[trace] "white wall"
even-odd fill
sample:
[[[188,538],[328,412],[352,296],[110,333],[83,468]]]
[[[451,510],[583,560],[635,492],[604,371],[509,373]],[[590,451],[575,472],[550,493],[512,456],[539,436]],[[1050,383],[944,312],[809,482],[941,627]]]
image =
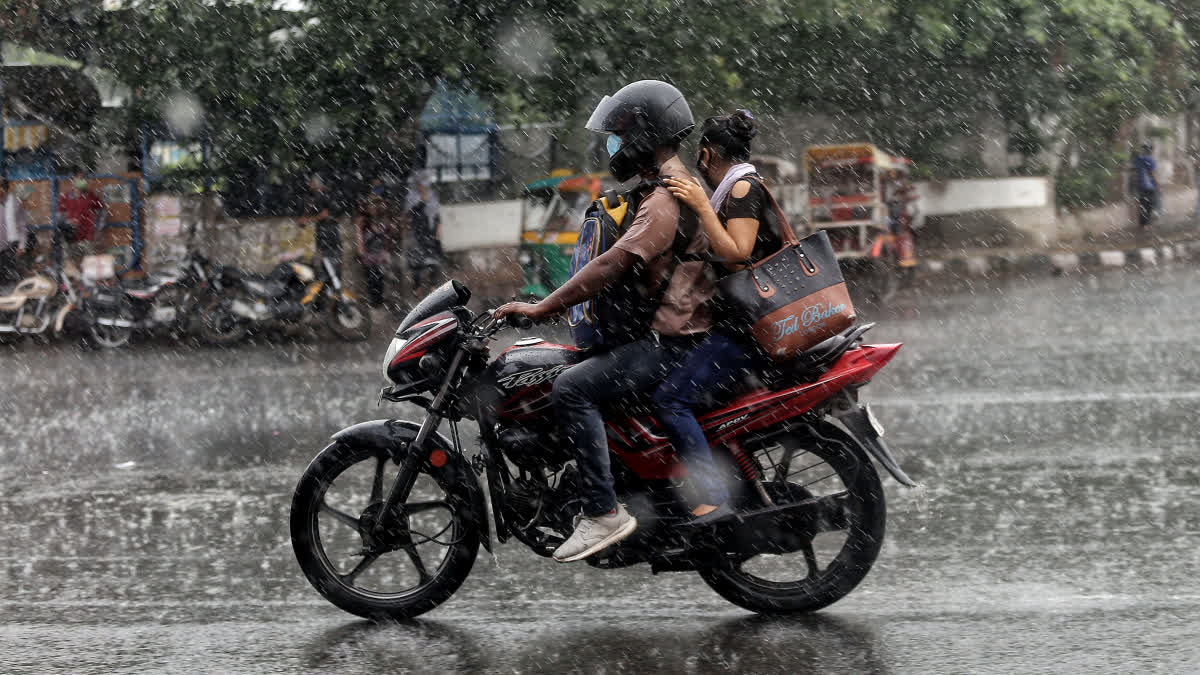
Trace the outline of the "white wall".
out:
[[[481,202],[441,206],[443,249],[448,252],[518,246],[521,233],[521,200],[506,200],[508,201]]]
[[[920,210],[928,215],[940,215],[1001,209],[1039,208],[1053,205],[1052,182],[1045,177],[1016,177],[954,180],[942,182],[917,182],[915,186],[921,198]]]

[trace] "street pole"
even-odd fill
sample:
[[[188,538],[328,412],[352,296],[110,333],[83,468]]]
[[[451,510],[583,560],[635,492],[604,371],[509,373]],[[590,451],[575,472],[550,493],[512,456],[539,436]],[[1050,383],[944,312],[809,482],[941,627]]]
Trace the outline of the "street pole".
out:
[[[8,175],[5,158],[6,134],[7,119],[6,112],[5,84],[6,80],[4,62],[4,41],[0,39],[0,178]]]

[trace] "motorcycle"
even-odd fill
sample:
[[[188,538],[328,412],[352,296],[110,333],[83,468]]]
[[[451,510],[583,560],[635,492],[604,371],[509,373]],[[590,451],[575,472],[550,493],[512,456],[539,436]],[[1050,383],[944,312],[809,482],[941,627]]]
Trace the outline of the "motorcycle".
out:
[[[7,295],[0,295],[0,335],[35,336],[58,336],[64,332],[68,316],[78,305],[79,297],[75,285],[62,266],[58,265],[21,280]]]
[[[447,600],[469,575],[480,545],[492,551],[490,525],[480,478],[485,475],[497,543],[514,538],[545,558],[573,532],[573,516],[580,512],[579,479],[568,443],[555,423],[550,397],[555,378],[587,357],[575,348],[526,337],[491,360],[488,343],[510,323],[465,309],[471,291],[452,280],[425,297],[400,324],[381,364],[390,384],[379,393],[382,400],[415,403],[427,412],[422,422],[394,419],[365,422],[339,431],[303,472],[293,496],[289,528],[295,554],[308,581],[331,603],[350,613],[369,618],[407,619],[428,611]],[[901,344],[860,345],[866,324],[825,341],[784,366],[760,374],[763,382],[706,411],[699,419],[717,455],[723,457],[737,515],[710,526],[696,526],[679,492],[687,488],[687,471],[647,409],[628,403],[605,414],[617,495],[640,524],[634,535],[585,560],[592,566],[611,569],[647,562],[652,572],[694,571],[720,595],[743,608],[762,613],[806,613],[836,602],[865,578],[881,548],[885,526],[884,493],[872,459],[904,485],[914,485],[892,456],[877,418],[858,399],[858,390],[895,356]],[[458,428],[463,419],[478,423],[481,444],[469,458]],[[448,421],[449,439],[438,431]]]
[[[371,316],[345,288],[331,259],[321,257],[316,267],[294,262],[282,262],[265,278],[226,268],[213,284],[218,293],[203,309],[202,335],[210,344],[227,345],[239,341],[252,331],[268,328],[295,328],[309,323],[317,316],[324,315],[328,325],[336,336],[346,341],[364,341],[371,332]]]
[[[164,330],[177,339],[188,334],[207,285],[209,261],[196,251],[189,251],[179,267],[159,276],[151,276],[138,282],[115,281],[110,285],[96,288],[85,299],[85,304],[91,317],[90,332],[92,342],[106,348],[116,348],[127,344],[136,330]]]

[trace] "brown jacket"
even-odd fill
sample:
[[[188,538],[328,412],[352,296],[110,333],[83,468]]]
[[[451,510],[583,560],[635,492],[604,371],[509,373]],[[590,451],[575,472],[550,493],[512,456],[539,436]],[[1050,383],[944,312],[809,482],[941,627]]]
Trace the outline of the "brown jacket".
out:
[[[648,267],[648,288],[661,288],[667,273],[675,266],[651,327],[660,334],[672,336],[687,335],[707,332],[712,324],[709,303],[715,287],[707,263],[702,261],[674,262],[672,248],[680,218],[681,203],[667,190],[660,186],[642,200],[631,226],[613,245],[640,258]],[[684,253],[703,253],[709,250],[710,242],[702,228],[697,227]],[[676,156],[660,166],[660,175],[689,179],[690,175]]]

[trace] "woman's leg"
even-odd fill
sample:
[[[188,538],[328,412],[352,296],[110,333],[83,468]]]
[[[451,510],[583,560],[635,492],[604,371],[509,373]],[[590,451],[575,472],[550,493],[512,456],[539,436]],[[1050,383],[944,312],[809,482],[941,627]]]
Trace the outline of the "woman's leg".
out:
[[[695,496],[702,504],[721,505],[729,500],[728,488],[716,470],[710,448],[693,410],[704,394],[743,373],[751,364],[751,358],[745,347],[720,331],[715,331],[685,357],[680,364],[658,387],[653,398],[657,418],[664,427],[666,434],[694,477],[699,494]]]

